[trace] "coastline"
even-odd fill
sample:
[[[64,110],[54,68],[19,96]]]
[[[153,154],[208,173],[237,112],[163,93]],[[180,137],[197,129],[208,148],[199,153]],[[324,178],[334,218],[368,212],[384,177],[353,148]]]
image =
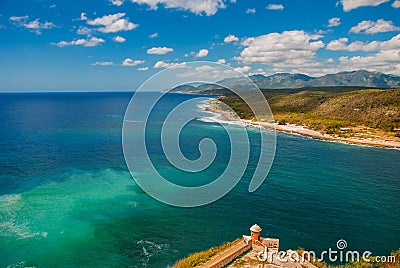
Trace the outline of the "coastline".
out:
[[[354,145],[368,146],[392,149],[400,149],[400,142],[375,138],[362,138],[352,137],[348,138],[330,135],[331,134],[325,134],[318,131],[307,128],[307,126],[292,124],[279,125],[278,123],[258,122],[249,120],[241,119],[242,123],[247,125],[260,126],[269,129],[273,129],[280,132],[291,134],[299,135],[325,141],[344,143]],[[218,116],[223,118],[227,121],[233,122],[238,120],[229,111],[225,111],[220,108],[216,103],[216,99],[209,99],[208,105],[205,109],[206,111],[217,114]]]

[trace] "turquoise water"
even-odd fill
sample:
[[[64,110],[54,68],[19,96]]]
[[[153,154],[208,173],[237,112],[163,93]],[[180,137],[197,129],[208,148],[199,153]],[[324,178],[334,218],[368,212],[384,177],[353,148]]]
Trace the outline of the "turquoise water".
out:
[[[256,161],[257,150],[252,151],[252,159],[244,177],[233,191],[215,203],[197,208],[178,208],[165,205],[151,198],[136,185],[125,165],[121,143],[121,129],[124,112],[131,95],[123,93],[60,93],[56,94],[0,94],[0,267],[55,267],[166,267],[191,252],[201,250],[248,233],[248,229],[254,222],[263,227],[263,235],[281,238],[281,247],[285,249],[301,247],[317,251],[334,248],[338,239],[347,239],[349,249],[369,250],[376,254],[385,254],[400,247],[400,151],[317,141],[303,137],[279,133],[275,160],[267,179],[256,193],[248,193],[247,189]],[[218,140],[219,150],[228,150],[229,146],[225,131],[216,124],[196,120],[184,130],[181,142],[188,157],[195,159],[198,154],[196,141],[205,136]],[[186,185],[196,185],[207,181],[222,170],[227,159],[224,153],[217,155],[216,162],[207,172],[207,176],[188,177],[169,167],[155,144],[149,149],[159,171]],[[175,104],[196,96],[169,94],[154,116],[154,121]],[[205,113],[196,107],[189,111],[201,118]],[[253,148],[257,147],[257,136],[252,139]]]

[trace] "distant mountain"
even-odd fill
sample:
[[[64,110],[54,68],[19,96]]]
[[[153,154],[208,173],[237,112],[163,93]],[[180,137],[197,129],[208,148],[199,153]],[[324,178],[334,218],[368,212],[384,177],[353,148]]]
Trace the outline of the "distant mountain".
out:
[[[381,88],[400,88],[400,76],[389,75],[377,72],[371,72],[363,70],[358,70],[360,71],[341,72],[334,74],[329,74],[318,77],[312,77],[307,75],[301,74],[278,73],[270,76],[266,76],[259,74],[248,77],[253,80],[261,89],[279,89],[302,88],[325,87],[338,87],[342,86],[347,87],[358,87]],[[228,88],[242,88],[244,78],[230,78],[219,81],[219,84],[221,84]],[[190,91],[195,92],[197,88],[197,92],[214,91],[221,89],[221,87],[207,84],[196,87],[190,87]],[[177,88],[173,91],[185,91],[183,85],[179,89]]]
[[[363,70],[347,72],[341,72],[334,74],[329,74],[319,77],[312,77],[302,74],[291,74],[285,73],[275,74],[270,76],[256,75],[250,77],[260,88],[265,89],[299,88],[306,87],[336,86],[357,86],[362,87],[385,88],[395,88],[400,87],[400,76],[389,75],[377,72],[371,72]]]

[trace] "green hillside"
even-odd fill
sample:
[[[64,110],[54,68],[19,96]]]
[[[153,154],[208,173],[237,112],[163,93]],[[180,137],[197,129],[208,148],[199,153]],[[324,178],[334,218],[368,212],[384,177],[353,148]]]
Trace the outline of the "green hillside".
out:
[[[276,90],[264,90],[263,93],[268,101],[276,121],[281,124],[292,123],[306,125],[311,128],[317,130],[330,134],[347,135],[351,135],[358,131],[370,132],[383,131],[389,136],[400,137],[400,89],[370,89],[356,90],[353,88],[334,88],[324,88]],[[244,119],[253,119],[254,116],[249,108],[242,100],[235,96],[230,94],[225,94],[221,100],[232,108]]]

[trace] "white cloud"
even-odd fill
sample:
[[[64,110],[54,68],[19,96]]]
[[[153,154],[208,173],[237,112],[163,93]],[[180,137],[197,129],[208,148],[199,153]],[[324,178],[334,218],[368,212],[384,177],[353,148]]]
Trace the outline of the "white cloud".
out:
[[[366,20],[359,23],[355,26],[350,29],[350,32],[354,33],[358,33],[373,34],[384,32],[396,31],[400,30],[400,27],[395,26],[392,21],[386,21],[383,19],[379,19],[378,21],[374,22],[375,21]]]
[[[117,14],[107,15],[97,18],[93,20],[87,20],[87,24],[94,26],[105,26],[97,29],[97,30],[104,33],[113,33],[121,31],[128,31],[134,29],[138,27],[138,25],[128,21],[127,19],[123,18],[126,14],[127,13],[115,13]]]
[[[400,34],[399,34],[386,41],[378,41],[366,42],[356,41],[348,44],[348,38],[341,38],[337,40],[334,40],[329,43],[326,48],[329,50],[338,51],[364,51],[368,52],[373,51],[385,51],[389,50],[400,49]]]
[[[146,61],[140,60],[134,60],[130,58],[125,58],[127,59],[124,59],[121,65],[126,67],[130,67],[139,65],[144,63]]]
[[[182,64],[186,64],[184,63],[170,63],[162,61],[159,61],[155,63],[153,67],[154,68],[166,68],[179,65]]]
[[[9,19],[12,23],[18,27],[22,27],[27,29],[37,34],[41,34],[41,30],[46,29],[50,29],[56,27],[52,22],[48,22],[48,21],[41,22],[39,18],[35,19],[36,20],[29,21],[29,16],[11,16]]]
[[[224,9],[226,6],[223,0],[190,0],[192,1],[184,0],[130,0],[134,3],[140,4],[144,4],[148,5],[151,9],[156,10],[160,4],[166,8],[171,9],[176,9],[185,10],[193,13],[198,15],[205,14],[208,16],[214,15],[219,9]]]
[[[163,47],[154,47],[152,48],[151,48],[147,50],[147,54],[152,54],[161,55],[166,54],[172,52],[173,52],[173,48]]]
[[[208,55],[209,51],[206,49],[201,49],[196,53],[195,57],[197,58],[206,57]]]
[[[139,71],[146,71],[150,68],[148,67],[141,67],[136,69]]]
[[[355,70],[360,69],[364,69],[368,68],[368,70],[394,74],[400,75],[400,49],[393,49],[379,52],[375,54],[372,54],[364,56],[356,56],[352,57],[344,56],[340,57],[339,60],[342,69]]]
[[[24,26],[29,29],[49,29],[55,27],[55,25],[51,22],[45,22],[41,23],[39,19],[36,19],[36,20],[29,22],[26,24]]]
[[[195,67],[195,69],[194,70],[198,72],[209,72],[214,71],[220,68],[216,66],[204,65],[200,65],[202,66]]]
[[[110,66],[115,64],[112,62],[96,62],[91,64],[93,66]]]
[[[234,70],[242,73],[246,73],[250,71],[251,69],[251,67],[247,66],[242,66],[244,67],[240,67],[234,68]]]
[[[343,10],[347,12],[360,7],[369,6],[377,6],[384,3],[388,2],[390,0],[341,0],[341,2],[343,6]]]
[[[126,41],[127,40],[123,37],[121,36],[117,36],[113,38],[114,41],[120,43],[122,43]]]
[[[254,8],[249,8],[246,10],[246,14],[255,14],[256,13],[256,9]]]
[[[81,26],[80,26],[77,31],[77,34],[82,35],[86,35],[90,36],[93,32],[93,29],[87,28],[89,27]]]
[[[87,20],[87,17],[85,12],[83,12],[80,14],[80,18],[77,20]]]
[[[60,47],[71,46],[80,46],[89,47],[93,47],[105,42],[105,39],[93,37],[89,39],[79,39],[67,42],[68,41],[61,41],[54,44]]]
[[[225,78],[239,77],[240,76],[236,71],[244,72],[248,72],[251,68],[248,66],[238,67],[234,69],[228,68],[219,65],[212,64],[208,65],[203,65],[195,67],[184,65],[182,67],[186,68],[180,73],[176,76],[189,78],[191,79],[195,79],[199,81],[203,80],[206,81],[212,81],[208,79],[218,80],[222,80]]]
[[[227,43],[237,41],[239,40],[238,37],[234,36],[236,35],[231,35],[231,34],[229,35],[224,38],[224,42]]]
[[[13,16],[9,17],[9,20],[15,22],[25,21],[29,18],[26,14],[25,16]]]
[[[248,74],[249,76],[263,74],[261,75],[268,76],[272,74],[273,73],[269,73],[264,70],[259,68],[260,69],[257,69],[252,72],[251,72]]]
[[[124,3],[124,0],[110,0],[110,1],[113,5],[120,6]]]
[[[283,10],[284,8],[285,7],[281,4],[270,4],[266,6],[266,9],[271,10]]]
[[[239,57],[234,58],[245,63],[260,63],[270,65],[277,71],[283,71],[301,66],[320,66],[321,62],[313,61],[316,55],[316,51],[324,47],[324,43],[318,39],[322,36],[308,34],[303,31],[285,31],[282,33],[272,33],[256,37],[248,38],[241,43],[245,47],[242,51]]]
[[[156,38],[158,37],[158,33],[157,32],[150,35],[149,36],[151,39]]]
[[[341,23],[340,18],[335,17],[330,19],[329,19],[328,23],[328,27],[335,27],[340,25]]]
[[[400,0],[396,0],[392,3],[392,7],[398,9],[396,8],[400,8]]]
[[[226,60],[224,59],[218,59],[220,60],[216,61],[216,63],[222,64],[226,64]]]
[[[327,46],[327,50],[338,50],[356,52],[354,51],[375,52],[367,55],[359,55],[350,57],[348,56],[343,56],[339,58],[338,64],[335,68],[335,71],[348,71],[362,69],[367,69],[371,71],[375,71],[400,75],[400,34],[399,34],[386,41],[378,41],[366,42],[356,41],[348,44],[348,38],[340,38],[340,39],[331,41]]]
[[[333,40],[327,44],[326,49],[335,51],[340,50],[348,50],[346,49],[346,45],[348,42],[348,38],[339,38],[341,39]]]

